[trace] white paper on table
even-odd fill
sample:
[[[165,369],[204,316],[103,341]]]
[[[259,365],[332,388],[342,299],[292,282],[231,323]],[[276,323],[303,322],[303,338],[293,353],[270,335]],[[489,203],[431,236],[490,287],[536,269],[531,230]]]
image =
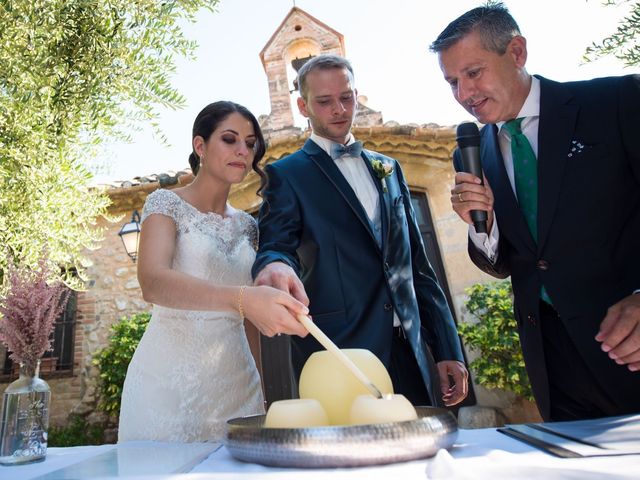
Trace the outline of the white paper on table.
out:
[[[594,459],[562,459],[546,455],[542,462],[539,455],[529,456],[525,454],[517,454],[496,450],[477,457],[455,458],[447,450],[440,450],[435,457],[428,461],[425,473],[428,480],[535,480],[543,479],[548,480],[637,480],[638,476],[636,469],[628,469],[628,473],[610,472],[607,466],[598,469]]]
[[[186,444],[162,442],[134,441],[119,444],[111,450],[75,464],[42,475],[33,480],[71,480],[141,476],[158,476],[188,472],[222,445],[218,443],[190,443]]]

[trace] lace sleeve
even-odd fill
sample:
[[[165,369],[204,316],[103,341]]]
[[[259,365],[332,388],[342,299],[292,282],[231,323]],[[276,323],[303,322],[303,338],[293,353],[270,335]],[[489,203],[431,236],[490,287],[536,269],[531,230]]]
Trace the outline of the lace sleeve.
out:
[[[141,224],[152,214],[161,214],[171,218],[178,224],[178,217],[179,197],[174,193],[168,190],[163,189],[159,189],[149,194],[146,200],[141,218]]]

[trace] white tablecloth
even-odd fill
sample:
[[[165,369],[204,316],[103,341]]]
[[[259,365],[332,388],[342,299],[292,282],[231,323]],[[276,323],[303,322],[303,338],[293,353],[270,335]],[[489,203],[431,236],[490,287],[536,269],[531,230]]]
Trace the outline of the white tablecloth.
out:
[[[640,455],[568,459],[557,458],[501,434],[494,429],[460,430],[456,443],[450,451],[440,451],[434,458],[392,465],[350,469],[333,469],[311,470],[269,468],[258,465],[239,462],[233,459],[224,447],[219,448],[187,473],[170,475],[124,475],[119,477],[139,480],[148,479],[194,480],[206,479],[225,480],[281,479],[312,480],[329,478],[333,480],[352,479],[370,480],[381,479],[423,480],[432,479],[462,480],[497,479],[538,480],[542,479],[583,480],[640,480]],[[114,449],[113,444],[93,447],[50,448],[44,462],[24,466],[0,467],[0,479],[23,480],[33,479],[44,474],[50,474],[49,478],[62,479],[66,477],[57,477],[55,471]],[[141,445],[162,448],[162,444],[150,442],[137,442]],[[115,478],[114,475],[100,478]],[[99,478],[94,475],[86,478]]]

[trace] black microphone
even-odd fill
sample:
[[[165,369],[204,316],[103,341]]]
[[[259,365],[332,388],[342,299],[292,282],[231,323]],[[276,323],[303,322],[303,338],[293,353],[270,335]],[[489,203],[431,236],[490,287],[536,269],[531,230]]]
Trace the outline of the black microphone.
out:
[[[483,175],[481,166],[479,150],[480,142],[480,136],[477,124],[469,122],[460,124],[457,128],[456,134],[456,138],[462,159],[462,167],[464,172],[470,173],[481,179],[483,185]],[[471,216],[477,233],[487,233],[487,212],[483,210],[471,210]]]

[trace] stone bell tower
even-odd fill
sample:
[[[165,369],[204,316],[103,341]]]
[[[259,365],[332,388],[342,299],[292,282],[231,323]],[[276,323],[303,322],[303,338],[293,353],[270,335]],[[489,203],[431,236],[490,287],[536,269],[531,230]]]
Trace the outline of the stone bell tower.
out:
[[[260,53],[260,57],[268,79],[271,108],[270,114],[260,118],[264,134],[271,138],[298,134],[302,131],[295,124],[293,112],[298,110],[295,104],[297,85],[294,84],[298,69],[311,57],[323,54],[345,55],[344,39],[343,35],[301,9],[294,6],[287,15],[268,41]],[[382,115],[360,104],[356,124],[382,124]]]

